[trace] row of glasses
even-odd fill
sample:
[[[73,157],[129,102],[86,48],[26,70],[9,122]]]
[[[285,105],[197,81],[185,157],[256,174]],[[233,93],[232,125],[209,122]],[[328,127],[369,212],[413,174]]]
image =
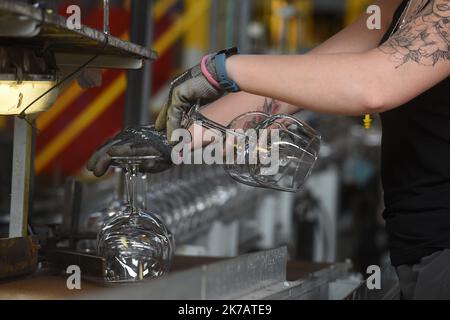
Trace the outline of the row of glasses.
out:
[[[182,165],[174,168],[162,174],[155,175],[151,177],[152,181],[150,185],[154,188],[147,195],[149,202],[154,205],[154,210],[159,213],[164,222],[175,235],[178,240],[183,239],[202,228],[207,226],[214,221],[222,217],[223,214],[227,212],[227,204],[235,204],[245,198],[247,201],[253,195],[260,193],[258,189],[250,188],[244,185],[237,183],[227,175],[222,166],[210,165]]]
[[[242,207],[241,203],[255,202],[263,190],[237,183],[224,171],[222,166],[212,165],[189,165],[175,166],[164,172],[150,176],[136,172],[132,174],[126,163],[121,165],[125,168],[125,176],[120,169],[114,168],[116,175],[120,176],[119,184],[111,202],[107,209],[94,213],[87,219],[90,223],[89,230],[98,232],[98,254],[106,259],[107,263],[106,281],[110,283],[126,283],[160,276],[167,272],[175,246],[174,237],[183,242],[209,227],[217,219],[226,219],[228,214],[238,212]],[[130,219],[131,212],[139,212],[138,221]],[[162,241],[153,241],[155,234],[164,235]],[[161,247],[161,243],[171,251],[155,249]],[[89,240],[90,250],[95,249]],[[130,181],[134,176],[135,186]],[[134,196],[127,196],[128,192]],[[132,211],[133,206],[137,209]]]

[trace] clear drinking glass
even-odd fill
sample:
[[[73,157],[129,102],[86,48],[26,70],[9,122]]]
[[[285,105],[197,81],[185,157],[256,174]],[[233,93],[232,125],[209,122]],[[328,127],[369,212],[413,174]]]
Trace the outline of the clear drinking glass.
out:
[[[234,154],[236,161],[232,163],[225,162],[225,170],[233,179],[250,186],[257,187],[263,187],[255,178],[250,169],[249,162],[250,164],[250,155],[251,151],[255,151],[255,143],[250,147],[250,141],[245,141],[243,137],[235,137],[241,141],[237,143],[235,139],[232,140],[234,150],[231,150]],[[270,115],[262,112],[249,112],[238,117],[229,124],[228,129],[242,129],[244,132],[250,129],[256,129],[259,123],[271,117]],[[244,161],[238,161],[238,154],[241,154]],[[231,145],[228,141],[227,146]],[[265,155],[269,155],[266,152]]]
[[[161,220],[159,216],[143,208],[143,201],[138,201],[137,183],[140,177],[139,168],[142,163],[150,159],[157,160],[157,157],[118,157],[113,159],[114,164],[121,167],[125,172],[126,187],[129,203],[125,210],[109,219],[101,229],[98,236],[98,254],[106,259],[106,268],[105,281],[112,283],[126,283],[150,279],[161,276],[168,272],[174,251],[174,239]]]
[[[234,154],[233,161],[225,161],[225,170],[231,177],[239,182],[252,186],[291,192],[297,192],[309,177],[316,162],[319,153],[321,137],[315,130],[305,123],[291,116],[285,115],[272,115],[262,112],[250,112],[237,117],[226,127],[209,120],[200,113],[200,103],[192,107],[184,117],[182,125],[185,129],[194,124],[199,124],[204,128],[219,132],[225,140],[226,149],[225,154]]]
[[[258,123],[256,128],[259,130],[276,130],[279,137],[275,141],[271,141],[270,148],[267,152],[275,151],[279,154],[276,168],[269,168],[273,163],[263,164],[249,165],[249,170],[254,180],[261,185],[267,187],[271,187],[275,186],[276,189],[284,191],[294,191],[299,190],[309,177],[317,160],[320,148],[321,137],[317,132],[305,123],[291,116],[285,115],[274,115]]]

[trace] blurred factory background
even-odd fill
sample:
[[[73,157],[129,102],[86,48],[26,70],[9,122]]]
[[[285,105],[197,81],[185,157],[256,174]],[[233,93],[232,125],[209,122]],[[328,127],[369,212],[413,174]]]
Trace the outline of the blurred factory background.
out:
[[[77,248],[89,250],[95,237],[89,232],[99,213],[111,203],[117,193],[118,176],[113,173],[99,180],[87,173],[84,165],[95,150],[128,124],[152,122],[165,100],[171,79],[186,68],[197,63],[205,53],[236,45],[245,53],[301,53],[306,52],[350,23],[366,8],[368,1],[352,0],[156,0],[148,10],[142,10],[142,1],[111,1],[111,35],[143,45],[149,42],[160,57],[144,69],[149,77],[133,71],[105,70],[101,87],[83,90],[75,81],[66,87],[50,110],[39,115],[36,122],[34,167],[35,171],[29,222],[31,231],[42,237],[57,232],[60,226],[69,223],[63,219],[75,214],[79,216],[71,239]],[[382,205],[378,168],[381,134],[377,118],[369,130],[364,129],[361,118],[333,117],[300,112],[300,116],[323,135],[323,144],[319,163],[307,184],[300,193],[294,194],[248,188],[233,182],[220,167],[177,167],[156,176],[149,176],[148,202],[159,211],[176,237],[178,255],[234,256],[244,253],[287,245],[290,259],[326,262],[352,260],[356,271],[364,272],[368,265],[381,264],[387,255],[386,238],[381,217]],[[0,237],[7,237],[11,187],[13,118],[0,115]],[[67,5],[78,4],[82,9],[82,24],[101,30],[103,10],[101,0],[46,1],[45,5],[66,16]],[[141,109],[135,90],[144,89],[145,106]],[[78,191],[81,206],[74,205],[74,185]]]

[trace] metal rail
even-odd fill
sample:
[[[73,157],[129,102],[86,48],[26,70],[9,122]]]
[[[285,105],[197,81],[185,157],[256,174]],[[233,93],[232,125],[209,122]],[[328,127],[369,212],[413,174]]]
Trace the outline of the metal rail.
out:
[[[16,29],[11,28],[9,38],[2,29],[0,40],[0,45],[5,44],[11,44],[12,36],[16,45],[22,44],[27,45],[33,44],[38,45],[48,44],[54,52],[60,52],[88,54],[97,53],[128,58],[147,59],[155,60],[157,56],[156,52],[130,42],[124,41],[98,30],[82,25],[80,29],[74,29],[68,28],[66,18],[55,13],[46,11],[27,4],[9,0],[4,0],[0,2],[0,15],[9,21],[19,21],[16,24]],[[105,30],[109,30],[106,24],[110,20],[106,17]],[[29,29],[19,27],[30,24]],[[106,15],[110,10],[105,7]],[[24,31],[18,35],[18,31]],[[108,42],[106,46],[105,45],[108,36]]]
[[[330,284],[334,284],[334,290],[339,282],[350,277],[349,270],[351,266],[347,264],[336,264],[314,273],[303,279],[291,282],[286,281],[287,253],[286,248],[279,248],[246,255],[235,258],[221,261],[185,271],[174,273],[162,278],[136,285],[119,288],[113,288],[107,291],[82,297],[84,299],[114,300],[118,299],[145,300],[151,299],[164,300],[200,300],[261,299],[327,299],[331,298],[338,299],[344,298],[352,289],[357,287],[359,283],[355,281],[345,288],[337,288],[338,294],[330,292]]]

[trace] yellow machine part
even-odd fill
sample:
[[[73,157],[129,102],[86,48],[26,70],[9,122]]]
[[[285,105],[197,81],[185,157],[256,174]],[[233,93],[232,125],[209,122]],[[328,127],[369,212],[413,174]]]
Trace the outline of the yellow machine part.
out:
[[[347,0],[346,7],[346,20],[345,18],[346,25],[348,25],[355,21],[367,8],[367,7],[373,3],[373,0]]]
[[[184,38],[184,44],[185,48],[197,50],[203,53],[207,52],[209,48],[209,36],[210,16],[209,11],[211,4],[211,0],[185,0],[185,4],[187,9],[193,11],[193,12],[198,11],[198,16],[195,23],[191,27],[187,29]]]
[[[269,9],[264,10],[268,16],[266,21],[269,21],[270,29],[271,43],[280,46],[280,40],[284,22],[283,19],[280,15],[280,11],[285,7],[289,5],[293,7],[296,11],[296,15],[288,21],[287,30],[287,51],[292,52],[298,52],[300,48],[305,48],[313,46],[313,34],[314,22],[313,18],[314,4],[312,0],[295,0],[291,1],[281,0],[275,0],[271,1],[266,1]]]

